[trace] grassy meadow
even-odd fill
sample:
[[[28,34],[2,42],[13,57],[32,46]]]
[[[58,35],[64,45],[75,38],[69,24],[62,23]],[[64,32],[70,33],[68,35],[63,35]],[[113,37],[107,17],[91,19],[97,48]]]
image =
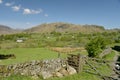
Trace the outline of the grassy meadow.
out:
[[[67,57],[67,53],[63,53],[60,51],[52,50],[49,48],[53,47],[68,48],[66,47],[75,48],[81,48],[81,47],[85,49],[85,45],[93,38],[97,37],[98,36],[102,36],[106,41],[107,46],[113,46],[117,44],[119,45],[119,38],[120,34],[116,32],[106,33],[108,32],[100,33],[87,34],[77,33],[70,33],[66,32],[66,33],[53,32],[51,33],[25,33],[6,35],[1,35],[0,38],[0,54],[13,54],[17,57],[14,59],[8,59],[0,60],[0,65],[6,65],[19,63],[23,63],[29,61],[36,60],[40,60],[49,59],[58,58],[58,53],[62,54],[61,55],[60,57],[62,58],[66,58]],[[87,64],[86,66],[85,64],[83,72],[71,76],[67,76],[62,78],[52,78],[47,80],[102,80],[99,76],[85,71],[84,70],[90,67]],[[103,65],[91,62],[90,63],[92,64],[97,67],[97,68],[100,72],[102,74],[106,76],[109,76],[112,72],[112,71],[107,65]],[[30,77],[32,76],[30,76],[12,75],[12,76],[5,78],[1,78],[0,80],[35,80]],[[85,51],[87,50],[77,50],[72,52],[68,52],[74,54],[76,54],[80,53],[80,54],[84,55],[88,55],[89,54]],[[113,52],[105,56],[104,59],[109,60],[113,60],[113,59],[115,55],[114,50]],[[17,43],[16,40],[21,38],[25,40],[21,43]],[[40,76],[40,78],[36,80],[43,80]],[[94,73],[96,71],[90,71]],[[63,51],[65,51],[64,49]]]
[[[39,60],[50,59],[57,58],[58,57],[58,53],[50,50],[46,48],[15,48],[11,49],[6,49],[8,50],[4,49],[0,50],[0,53],[5,54],[13,54],[17,57],[14,59],[9,59],[1,60],[0,62],[1,66],[2,64],[5,65],[11,64],[20,63],[33,60]],[[67,55],[65,54],[61,54],[61,57],[65,57]]]

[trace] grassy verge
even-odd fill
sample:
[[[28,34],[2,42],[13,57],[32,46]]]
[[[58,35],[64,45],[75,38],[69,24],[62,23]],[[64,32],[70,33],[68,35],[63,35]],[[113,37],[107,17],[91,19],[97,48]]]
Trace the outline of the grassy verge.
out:
[[[112,52],[108,54],[103,57],[105,60],[109,60],[112,61],[115,56],[116,55],[114,51],[112,51]]]
[[[32,80],[32,78],[27,76],[16,75],[12,75],[12,76],[5,78],[1,78],[0,80]]]
[[[87,73],[83,72],[81,73],[70,76],[68,76],[61,78],[56,78],[58,77],[54,78],[48,79],[46,80],[103,80],[98,77],[98,76]],[[26,76],[15,75],[5,78],[0,79],[2,80],[36,80],[31,78],[32,77]],[[39,79],[35,79],[38,80],[44,80],[41,78],[37,78]]]

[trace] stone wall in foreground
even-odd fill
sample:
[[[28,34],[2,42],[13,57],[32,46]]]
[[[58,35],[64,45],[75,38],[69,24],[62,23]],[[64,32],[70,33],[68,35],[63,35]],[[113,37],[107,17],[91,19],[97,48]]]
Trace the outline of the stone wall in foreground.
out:
[[[42,79],[46,79],[52,77],[61,77],[76,73],[76,70],[67,64],[67,61],[63,59],[52,59],[50,60],[42,60],[44,61],[36,60],[32,61],[18,64],[14,64],[6,66],[7,65],[0,65],[0,75],[1,77],[5,77],[15,74],[15,75],[17,74],[21,75],[30,76],[34,78],[37,78],[41,76],[44,78]]]

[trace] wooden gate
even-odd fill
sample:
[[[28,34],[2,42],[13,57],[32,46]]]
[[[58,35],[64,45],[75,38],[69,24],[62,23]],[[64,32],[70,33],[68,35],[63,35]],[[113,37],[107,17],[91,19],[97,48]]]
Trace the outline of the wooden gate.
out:
[[[77,73],[82,72],[83,66],[85,62],[84,61],[84,57],[81,55],[80,54],[76,55],[72,54],[68,54],[67,60],[69,65],[76,69],[77,72],[79,72]]]

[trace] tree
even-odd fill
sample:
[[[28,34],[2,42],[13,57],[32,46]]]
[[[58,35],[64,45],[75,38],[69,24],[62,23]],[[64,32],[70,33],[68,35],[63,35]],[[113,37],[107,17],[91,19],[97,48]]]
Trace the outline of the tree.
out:
[[[106,46],[107,45],[104,38],[100,37],[96,37],[90,40],[90,42],[86,45],[86,49],[88,53],[89,58],[90,57],[97,57],[98,56],[101,51],[102,53],[103,48],[104,50]]]

